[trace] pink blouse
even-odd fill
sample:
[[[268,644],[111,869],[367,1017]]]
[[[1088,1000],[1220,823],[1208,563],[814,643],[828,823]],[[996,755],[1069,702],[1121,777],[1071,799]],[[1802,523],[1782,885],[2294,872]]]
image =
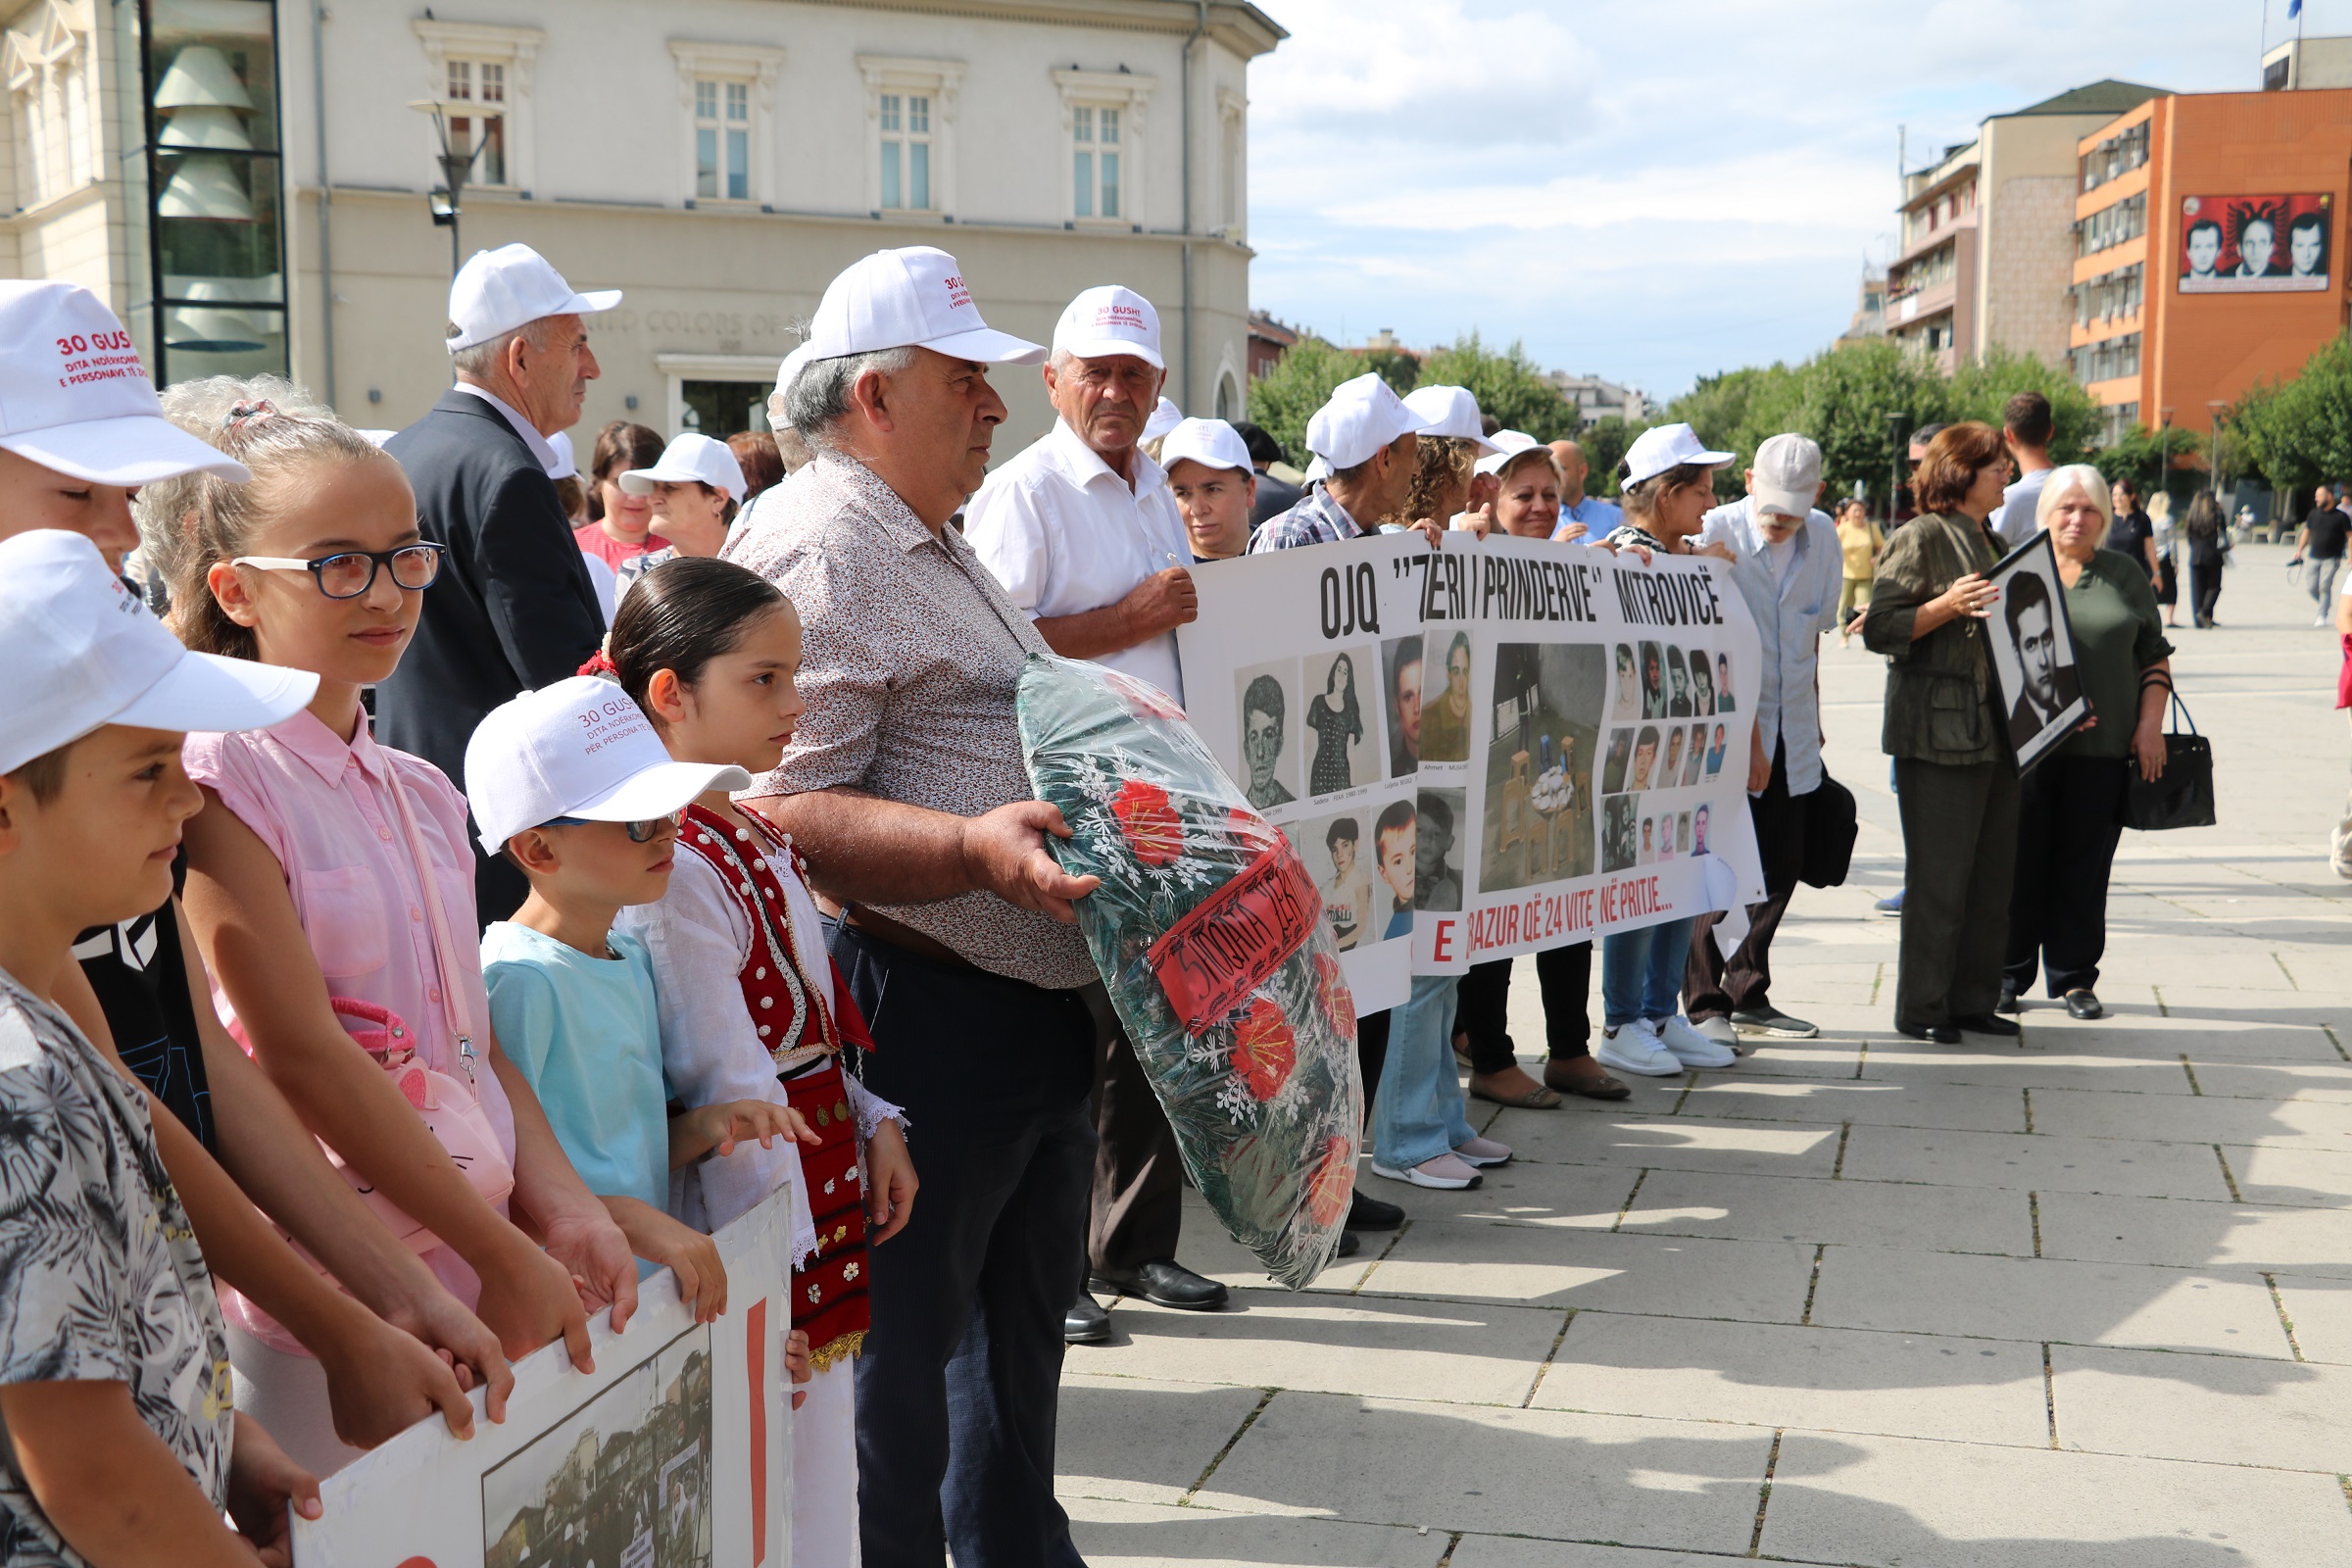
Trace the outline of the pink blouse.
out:
[[[512,1108],[489,1060],[490,1015],[481,971],[466,801],[439,770],[421,759],[375,744],[365,721],[348,745],[306,710],[268,729],[235,733],[190,733],[182,750],[185,768],[259,837],[280,863],[293,904],[330,995],[381,1004],[405,1020],[425,1065],[470,1083],[512,1161],[514,1148]],[[440,897],[455,973],[443,974],[422,883],[394,790],[404,794]],[[462,1261],[442,1249],[424,1260],[469,1303],[479,1290]],[[214,1001],[224,1025],[243,1042],[234,1007],[215,978]],[[462,1060],[458,1032],[471,1038],[475,1059]]]

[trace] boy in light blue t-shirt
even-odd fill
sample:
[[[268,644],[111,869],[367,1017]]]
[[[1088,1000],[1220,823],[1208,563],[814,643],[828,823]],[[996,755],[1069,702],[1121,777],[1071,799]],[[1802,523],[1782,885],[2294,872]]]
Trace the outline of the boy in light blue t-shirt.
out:
[[[577,676],[513,699],[486,716],[469,742],[466,762],[470,804],[485,847],[503,853],[530,881],[532,892],[511,921],[490,924],[480,952],[493,1023],[501,1049],[528,1079],[568,1157],[647,1265],[670,1267],[701,1322],[725,1310],[726,1277],[711,1240],[666,1213],[670,1171],[756,1136],[766,1147],[777,1135],[817,1142],[789,1106],[758,1100],[709,1105],[671,1117],[662,1067],[655,983],[648,954],[636,938],[611,930],[620,907],[661,901],[668,886],[680,811],[706,790],[748,788],[750,777],[739,767],[674,762],[634,703],[607,680]]]

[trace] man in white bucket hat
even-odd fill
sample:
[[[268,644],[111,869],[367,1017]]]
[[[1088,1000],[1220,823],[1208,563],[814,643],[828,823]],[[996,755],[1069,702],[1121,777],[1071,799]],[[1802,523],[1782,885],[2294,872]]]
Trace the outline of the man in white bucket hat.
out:
[[[515,694],[568,677],[599,647],[604,633],[604,612],[549,472],[558,459],[550,438],[579,420],[586,381],[599,375],[584,318],[618,305],[619,291],[578,292],[530,246],[512,244],[473,255],[452,282],[446,337],[457,382],[423,417],[384,443],[416,490],[421,532],[449,552],[436,591],[426,595],[414,640],[395,674],[377,690],[377,739],[425,758],[463,788],[465,747],[483,716]],[[476,847],[477,906],[484,922],[507,918],[528,891],[519,870]]]
[[[1046,349],[986,326],[956,258],[929,246],[870,254],[830,283],[779,390],[788,422],[819,455],[781,495],[738,527],[722,554],[775,581],[796,603],[806,631],[799,683],[808,709],[775,771],[755,781],[748,803],[793,835],[815,888],[842,916],[830,945],[876,1040],[863,1079],[920,1128],[922,1202],[907,1230],[870,1253],[872,1328],[857,1366],[862,1554],[872,1568],[961,1562],[1070,1565],[1079,1560],[1052,1488],[1062,1329],[1084,1246],[1096,1141],[1087,1100],[1110,1011],[1069,905],[1097,884],[1062,872],[1044,843],[1068,831],[1057,809],[1035,800],[1023,764],[1012,695],[1024,660],[1052,650],[950,520],[980,486],[1004,405],[988,382],[992,366],[1038,363]]]

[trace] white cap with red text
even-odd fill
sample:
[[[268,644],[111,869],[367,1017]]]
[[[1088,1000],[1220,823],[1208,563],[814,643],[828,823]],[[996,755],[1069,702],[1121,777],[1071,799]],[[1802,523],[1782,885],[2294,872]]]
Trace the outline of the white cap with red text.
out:
[[[1172,470],[1177,462],[1192,461],[1207,466],[1237,469],[1249,474],[1254,470],[1246,442],[1235,428],[1225,420],[1189,417],[1176,424],[1164,440],[1158,461],[1163,470]]]
[[[740,502],[747,487],[739,461],[725,443],[698,433],[686,433],[673,438],[653,466],[621,472],[618,482],[625,493],[639,496],[651,494],[658,483],[701,481]]]
[[[494,250],[478,251],[466,263],[450,285],[449,321],[456,331],[444,341],[453,354],[551,316],[597,314],[617,307],[623,295],[620,290],[578,292],[538,253],[526,244],[513,243]]]
[[[1142,439],[1149,440],[1163,438],[1179,424],[1185,416],[1173,401],[1163,396],[1159,398],[1156,407],[1145,425]]]
[[[710,789],[748,789],[752,778],[738,765],[675,761],[634,700],[615,682],[593,676],[573,676],[512,699],[485,715],[468,742],[465,761],[467,797],[483,847],[495,855],[514,834],[566,816],[595,821],[642,821],[669,815]]]
[[[827,286],[812,318],[808,339],[798,352],[803,366],[814,361],[910,346],[924,348],[966,362],[1035,364],[1046,358],[1045,347],[987,327],[974,302],[955,257],[934,247],[916,246],[876,252],[851,265]]]
[[[1496,438],[1490,438],[1484,432],[1482,415],[1474,395],[1467,388],[1436,384],[1418,386],[1401,399],[1406,407],[1429,421],[1423,430],[1424,434],[1471,441],[1481,458],[1497,452]]]
[[[1683,465],[1717,466],[1734,461],[1735,453],[1707,450],[1689,423],[1675,423],[1651,427],[1635,440],[1624,458],[1623,484],[1638,483]]]
[[[109,308],[84,286],[55,281],[0,281],[0,448],[76,479],[131,488],[194,471],[207,471],[239,483],[251,477],[244,466],[168,420],[133,342]]]
[[[1353,468],[1405,434],[1423,431],[1430,421],[1406,407],[1391,385],[1377,373],[1367,372],[1335,387],[1328,402],[1309,418],[1305,442],[1311,453],[1324,459],[1334,472]]]
[[[1822,450],[1813,440],[1798,433],[1782,433],[1769,438],[1758,447],[1752,466],[1751,494],[1757,514],[1776,513],[1800,520],[1810,515],[1821,486]]]
[[[1086,288],[1065,307],[1053,333],[1052,354],[1056,357],[1066,353],[1080,359],[1132,356],[1164,370],[1158,317],[1152,305],[1140,294],[1116,284]]]
[[[191,652],[157,619],[110,568],[89,538],[64,530],[31,530],[0,542],[0,668],[7,669],[13,696],[0,714],[0,773],[7,772],[108,724],[172,731],[232,731],[266,727],[290,716],[310,701],[319,681],[314,672]]]

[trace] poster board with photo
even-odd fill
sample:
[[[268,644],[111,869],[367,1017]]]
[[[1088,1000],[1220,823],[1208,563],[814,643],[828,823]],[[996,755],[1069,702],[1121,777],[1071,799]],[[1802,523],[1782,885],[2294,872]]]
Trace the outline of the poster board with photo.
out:
[[[504,1423],[491,1424],[475,1392],[475,1436],[461,1443],[437,1415],[417,1424],[324,1481],[318,1521],[293,1520],[295,1568],[529,1568],[574,1560],[629,1568],[715,1568],[787,1562],[790,1431],[780,1346],[789,1321],[786,1191],[780,1191],[715,1236],[729,1281],[729,1309],[714,1322],[697,1325],[665,1269],[641,1282],[639,1310],[618,1335],[602,1313],[591,1322],[594,1373],[577,1372],[560,1341],[514,1363],[515,1384]]]
[[[2294,194],[2192,195],[2181,198],[2177,274],[2180,293],[2325,292],[2329,286],[2334,244],[2332,195],[2325,192]]]
[[[1177,631],[1191,722],[1253,807],[1286,833],[1322,894],[1356,1010],[1361,1015],[1400,1004],[1409,991],[1412,910],[1409,903],[1419,719],[1418,608],[1414,584],[1396,571],[1395,562],[1427,547],[1418,537],[1381,535],[1348,544],[1244,557],[1194,567],[1201,612]]]
[[[2000,593],[1984,624],[2006,732],[2021,774],[2042,760],[2090,714],[2090,705],[2082,692],[2064,590],[2049,534],[2044,531],[2001,560],[1986,576]]]

